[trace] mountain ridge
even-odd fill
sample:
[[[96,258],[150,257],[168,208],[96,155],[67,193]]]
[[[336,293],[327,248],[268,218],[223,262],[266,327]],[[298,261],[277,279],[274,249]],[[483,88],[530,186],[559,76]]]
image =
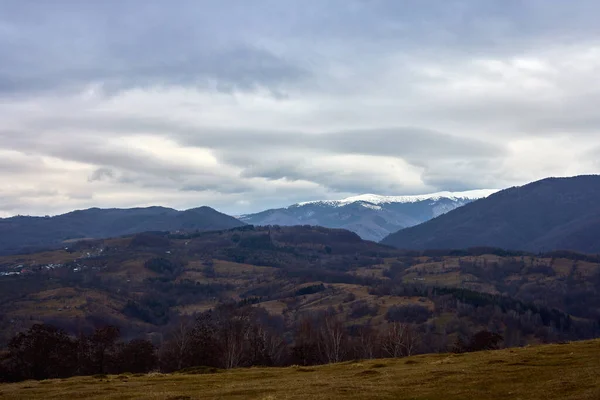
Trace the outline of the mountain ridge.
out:
[[[301,225],[318,225],[326,227],[347,229],[356,233],[363,239],[375,241],[379,241],[389,234],[403,228],[416,225],[468,203],[476,199],[496,192],[495,188],[463,192],[439,192],[430,194],[409,196],[386,196],[366,194],[350,197],[340,200],[321,200],[297,203],[284,208],[270,209],[256,213],[242,215],[238,217],[241,221],[256,225],[280,225],[284,226]]]
[[[17,216],[6,218],[0,218],[0,254],[15,254],[20,252],[58,247],[66,240],[89,238],[98,239],[150,231],[204,230],[216,230],[233,228],[245,225],[244,223],[232,217],[205,206],[180,211],[169,208],[157,206],[150,207],[122,208],[92,208],[72,211],[67,213],[54,216]]]
[[[537,252],[555,250],[568,250],[586,253],[600,253],[600,175],[582,175],[568,178],[547,178],[521,186],[505,189],[485,198],[471,203],[419,225],[401,230],[386,237],[382,243],[400,248],[420,250],[424,249],[449,248],[460,249],[490,245],[507,249]]]
[[[444,191],[427,194],[417,195],[408,195],[392,196],[373,194],[372,193],[352,196],[339,200],[321,200],[302,202],[291,205],[290,207],[321,203],[326,204],[335,204],[344,205],[356,202],[365,202],[374,204],[391,203],[411,203],[429,200],[439,200],[443,198],[454,200],[462,199],[473,200],[488,196],[499,191],[499,189],[480,189],[458,192]]]

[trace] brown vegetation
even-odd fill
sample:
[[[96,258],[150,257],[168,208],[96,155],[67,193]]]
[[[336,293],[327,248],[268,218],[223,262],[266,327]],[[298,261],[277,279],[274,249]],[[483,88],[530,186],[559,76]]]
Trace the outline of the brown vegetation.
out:
[[[600,374],[600,344],[597,340],[559,345],[550,345],[463,354],[438,354],[415,356],[409,358],[371,361],[358,361],[307,368],[303,367],[238,369],[224,372],[215,370],[193,371],[177,374],[133,374],[92,377],[79,377],[63,380],[33,381],[0,385],[3,399],[148,399],[158,400],[235,399],[415,399],[445,400],[518,399],[542,400],[556,398],[572,400],[595,400],[600,398],[600,385],[597,378]]]
[[[220,368],[249,365],[248,360],[269,356],[277,366],[294,356],[297,364],[307,365],[350,359],[449,351],[459,343],[468,346],[471,336],[483,330],[503,336],[500,347],[521,346],[525,344],[591,338],[600,335],[600,263],[593,257],[567,253],[536,256],[485,249],[457,252],[407,253],[361,240],[352,233],[315,227],[246,227],[228,231],[173,235],[149,234],[99,241],[43,255],[44,263],[39,262],[36,254],[0,258],[0,271],[13,271],[16,265],[27,272],[0,277],[0,343],[7,344],[10,338],[37,323],[50,323],[73,335],[90,335],[97,329],[108,325],[117,326],[125,339],[144,338],[160,349],[159,355],[175,354],[169,371],[195,365],[175,355],[187,353],[190,342],[180,334],[196,326],[198,319],[225,303],[233,315],[247,313],[232,322],[227,334],[216,334],[230,353],[209,365]],[[268,353],[247,355],[239,338],[261,340]],[[260,316],[259,330],[249,319]],[[276,352],[282,343],[289,354]],[[206,329],[219,330],[207,322]],[[47,261],[61,266],[49,268]]]

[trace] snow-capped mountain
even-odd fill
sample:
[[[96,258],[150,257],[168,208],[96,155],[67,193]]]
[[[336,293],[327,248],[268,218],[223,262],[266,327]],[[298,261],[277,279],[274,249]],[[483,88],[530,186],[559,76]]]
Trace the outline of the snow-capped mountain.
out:
[[[347,229],[355,232],[364,239],[378,241],[390,234],[404,228],[414,226],[443,214],[477,199],[486,197],[498,191],[487,189],[461,192],[441,192],[423,195],[403,196],[384,196],[372,194],[366,194],[350,197],[340,200],[323,200],[298,203],[285,208],[267,210],[254,214],[243,215],[238,218],[245,223],[256,225],[318,225],[326,227]]]

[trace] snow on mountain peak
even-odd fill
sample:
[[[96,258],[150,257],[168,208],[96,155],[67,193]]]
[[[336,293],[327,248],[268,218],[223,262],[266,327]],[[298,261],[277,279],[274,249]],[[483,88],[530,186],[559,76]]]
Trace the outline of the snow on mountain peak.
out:
[[[422,201],[431,200],[436,201],[445,198],[452,200],[474,200],[487,197],[499,191],[496,189],[482,189],[459,192],[452,192],[446,191],[428,194],[418,195],[394,196],[385,196],[373,194],[365,194],[354,196],[339,200],[329,200],[313,201],[298,203],[297,206],[301,206],[311,204],[322,204],[332,206],[343,206],[357,202],[364,202],[372,204],[401,203],[412,203]]]

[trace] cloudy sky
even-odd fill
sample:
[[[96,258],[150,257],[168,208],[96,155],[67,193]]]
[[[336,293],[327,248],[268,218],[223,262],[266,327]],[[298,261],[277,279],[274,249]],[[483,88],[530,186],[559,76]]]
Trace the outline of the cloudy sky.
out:
[[[170,1],[134,0],[0,0],[0,216],[23,214],[55,214],[78,208],[162,205],[183,209],[206,204],[233,215],[320,198],[339,198],[359,193],[406,194],[514,186],[548,176],[600,173],[600,29],[600,2],[593,0],[183,0]]]

